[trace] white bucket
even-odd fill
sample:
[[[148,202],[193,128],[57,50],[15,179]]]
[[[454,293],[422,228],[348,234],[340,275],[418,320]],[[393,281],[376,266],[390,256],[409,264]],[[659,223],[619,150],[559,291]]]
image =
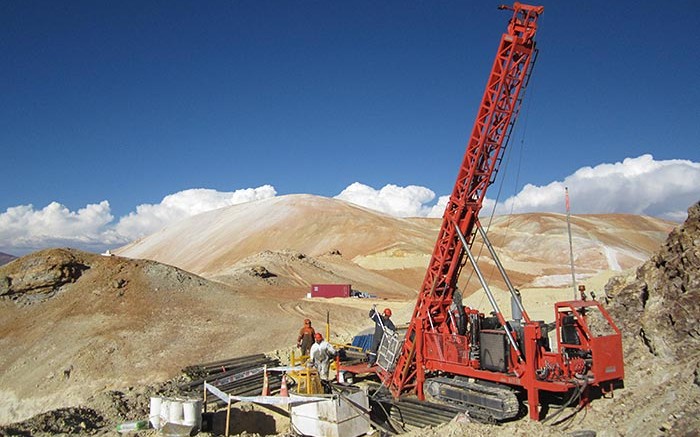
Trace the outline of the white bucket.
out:
[[[175,424],[183,424],[184,417],[183,404],[180,400],[171,400],[169,410],[169,418],[168,422]]]
[[[169,421],[170,417],[169,410],[170,412],[170,400],[166,399],[162,399],[161,405],[160,408],[160,426],[161,428]]]
[[[201,429],[202,415],[202,402],[199,400],[187,400],[183,402],[183,413],[184,417],[183,424],[191,426],[198,431]]]
[[[153,428],[157,430],[160,429],[161,415],[160,417],[161,412],[162,398],[158,397],[151,397],[150,401],[149,420]]]

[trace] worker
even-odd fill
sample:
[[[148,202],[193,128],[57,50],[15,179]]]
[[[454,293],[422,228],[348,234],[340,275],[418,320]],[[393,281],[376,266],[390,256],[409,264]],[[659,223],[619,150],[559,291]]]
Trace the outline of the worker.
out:
[[[368,361],[368,366],[373,366],[377,360],[377,353],[383,337],[385,330],[389,330],[393,332],[396,330],[394,323],[390,319],[392,313],[389,308],[385,308],[381,314],[376,311],[376,304],[369,312],[369,318],[375,322],[375,329],[372,341],[372,344]]]
[[[315,343],[311,346],[310,353],[311,364],[316,368],[322,381],[328,381],[329,375],[329,369],[332,358],[335,358],[336,352],[331,344],[324,340],[322,334],[317,332],[315,335]]]
[[[300,329],[299,334],[297,340],[297,347],[301,349],[302,356],[309,355],[310,349],[314,342],[315,331],[311,324],[311,320],[307,318],[308,319],[304,319],[304,326]]]

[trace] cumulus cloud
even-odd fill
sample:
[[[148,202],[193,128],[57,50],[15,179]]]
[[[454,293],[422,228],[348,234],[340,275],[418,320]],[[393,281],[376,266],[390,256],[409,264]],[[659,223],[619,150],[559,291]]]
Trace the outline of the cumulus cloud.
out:
[[[90,204],[76,212],[72,212],[64,205],[54,202],[41,209],[36,209],[31,205],[24,205],[8,208],[5,213],[0,214],[0,241],[3,248],[16,249],[21,252],[31,250],[38,247],[55,246],[64,246],[78,244],[84,247],[90,247],[96,244],[113,242],[113,236],[108,233],[108,225],[113,219],[108,201],[103,201],[98,204]]]
[[[166,196],[159,204],[144,204],[137,206],[135,211],[120,219],[115,229],[118,234],[130,241],[152,233],[167,225],[197,214],[224,207],[247,202],[269,198],[276,196],[276,190],[271,185],[266,185],[256,188],[239,189],[233,192],[221,192],[210,189],[190,189]]]
[[[544,186],[526,185],[518,194],[496,205],[496,214],[502,214],[528,212],[565,212],[565,187],[569,189],[572,213],[626,213],[652,216],[680,222],[686,218],[688,207],[700,200],[700,163],[684,160],[654,160],[652,155],[647,154],[634,158],[630,158],[611,164],[601,164],[594,167],[583,167],[562,181],[556,181]]]
[[[343,200],[391,215],[401,217],[414,217],[427,216],[430,211],[430,207],[424,205],[435,198],[435,193],[428,188],[412,185],[405,187],[401,187],[390,184],[385,186],[378,190],[358,182],[355,182],[346,188],[339,194],[335,198]]]
[[[684,160],[654,160],[653,156],[647,154],[615,163],[582,168],[562,181],[556,181],[544,186],[526,185],[518,194],[498,203],[487,197],[481,211],[490,212],[495,205],[497,214],[533,212],[565,212],[565,187],[569,188],[572,213],[626,213],[653,216],[679,222],[683,221],[687,214],[687,208],[700,199],[700,163]],[[436,204],[430,205],[436,196],[431,190],[418,186],[403,187],[388,185],[378,190],[363,184],[355,182],[335,197],[397,217],[442,217],[449,195],[440,196]]]
[[[495,206],[497,214],[532,212],[565,212],[564,189],[569,188],[572,213],[627,213],[653,216],[680,222],[686,218],[688,206],[700,200],[700,163],[684,160],[656,160],[649,154],[619,162],[581,168],[561,181],[555,181],[543,186],[526,185],[519,193],[501,202],[486,198],[482,213],[490,213]],[[138,205],[133,212],[115,221],[108,201],[88,205],[74,212],[54,201],[40,210],[31,205],[22,205],[9,208],[0,215],[0,251],[19,255],[45,247],[68,246],[95,251],[122,245],[155,232],[163,227],[196,214],[227,206],[276,196],[276,189],[268,184],[260,187],[224,192],[208,189],[193,189],[181,191],[164,197],[160,203]],[[404,187],[390,184],[378,189],[355,181],[335,197],[397,217],[441,217],[448,199],[447,194],[437,198],[434,192],[428,188],[412,185]]]
[[[191,189],[168,195],[158,204],[139,204],[134,211],[123,217],[115,223],[108,200],[103,201],[98,204],[90,204],[74,213],[58,202],[53,202],[41,209],[37,209],[32,205],[24,205],[8,208],[5,213],[0,213],[0,251],[20,255],[43,248],[69,246],[94,251],[101,251],[107,248],[125,244],[136,239],[152,233],[167,225],[194,215],[222,207],[276,196],[276,192],[273,186],[266,185],[256,188],[241,189],[231,192],[221,192],[209,189]]]

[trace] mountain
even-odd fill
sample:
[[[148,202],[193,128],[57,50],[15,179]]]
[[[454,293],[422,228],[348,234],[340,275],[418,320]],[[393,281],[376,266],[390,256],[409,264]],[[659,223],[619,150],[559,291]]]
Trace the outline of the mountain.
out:
[[[309,195],[288,195],[227,207],[192,217],[119,249],[115,253],[126,257],[156,260],[234,286],[256,286],[247,272],[262,267],[275,275],[275,281],[256,281],[262,286],[304,292],[311,283],[328,282],[350,283],[361,289],[383,296],[408,298],[414,296],[423,278],[441,223],[441,219],[405,219],[392,217],[339,200]],[[571,273],[566,217],[560,214],[521,214],[495,218],[489,228],[490,238],[515,284],[524,287],[560,287],[570,283]],[[647,259],[676,224],[649,217],[616,214],[572,216],[571,221],[577,275],[581,278],[592,277],[604,271],[619,271],[637,266]],[[470,293],[481,286],[465,274],[460,283],[462,289]],[[479,261],[489,271],[493,263],[487,255]],[[473,249],[475,253],[485,252],[478,237]],[[292,250],[299,255],[291,259],[283,252]]]
[[[0,266],[8,263],[13,260],[17,258],[17,257],[12,255],[1,252],[0,253]]]
[[[145,258],[176,266],[199,275],[235,286],[261,286],[296,291],[298,296],[304,296],[311,283],[339,282],[352,284],[358,289],[386,296],[407,296],[413,294],[415,282],[420,280],[413,270],[401,275],[384,274],[380,269],[368,268],[362,262],[366,257],[383,253],[389,250],[402,256],[405,261],[390,269],[401,270],[408,266],[410,271],[418,258],[421,271],[427,263],[426,254],[432,245],[434,225],[430,222],[395,218],[339,200],[309,195],[288,195],[228,207],[191,217],[115,251],[118,255],[133,258]],[[249,272],[260,266],[274,274],[275,280],[258,280],[251,284]],[[289,250],[298,254],[290,258]]]

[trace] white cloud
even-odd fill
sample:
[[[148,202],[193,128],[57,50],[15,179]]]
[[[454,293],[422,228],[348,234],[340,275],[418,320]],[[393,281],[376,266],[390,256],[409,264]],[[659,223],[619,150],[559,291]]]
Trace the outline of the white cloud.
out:
[[[115,228],[116,232],[130,241],[152,233],[170,224],[200,213],[233,205],[276,196],[276,190],[271,185],[266,185],[256,188],[241,189],[233,192],[221,192],[210,189],[190,189],[166,196],[159,204],[146,204],[138,205],[135,212],[121,218]]]
[[[42,209],[37,210],[31,205],[24,205],[8,208],[5,213],[0,214],[0,247],[25,251],[39,247],[54,246],[67,246],[79,244],[86,248],[96,244],[108,243],[113,240],[108,231],[108,225],[113,219],[108,201],[103,201],[98,204],[90,204],[74,213],[63,205],[56,202],[51,203]]]
[[[568,187],[572,214],[595,213],[625,213],[654,216],[679,222],[686,218],[688,207],[700,200],[700,163],[684,160],[654,160],[653,156],[648,154],[633,158],[629,158],[613,164],[601,164],[594,167],[583,167],[562,181],[556,181],[544,186],[526,185],[517,195],[498,203],[496,214],[502,214],[528,212],[565,212],[565,187]]]
[[[197,214],[222,207],[275,196],[276,192],[273,186],[266,185],[256,188],[241,189],[231,192],[220,192],[208,189],[191,189],[168,195],[159,204],[143,204],[136,207],[136,211],[124,216],[115,225],[108,201],[103,201],[98,204],[90,204],[74,213],[58,202],[53,202],[42,209],[35,209],[33,205],[24,205],[8,208],[5,213],[0,213],[0,251],[20,255],[43,248],[68,246],[94,251],[101,251],[109,247],[119,246],[154,232],[167,225]]]
[[[436,218],[442,218],[448,203],[450,196],[448,195],[444,195],[439,197],[436,204],[430,208],[430,212],[428,213],[427,217]]]
[[[355,182],[346,188],[339,194],[335,198],[343,200],[391,215],[401,217],[427,216],[430,211],[430,207],[423,205],[435,199],[435,193],[429,189],[424,187],[410,185],[406,187],[401,187],[390,184],[385,186],[378,190],[358,182]]]
[[[160,203],[138,205],[134,211],[114,222],[108,201],[88,205],[74,212],[54,201],[42,209],[35,209],[33,205],[22,205],[9,208],[0,215],[0,251],[19,255],[46,247],[67,246],[99,251],[124,244],[154,232],[165,226],[196,214],[227,206],[277,196],[274,187],[267,185],[223,193],[209,189],[190,189],[166,196]],[[648,215],[680,222],[685,219],[688,207],[700,200],[700,163],[684,160],[656,160],[648,154],[618,162],[582,168],[564,179],[542,186],[527,185],[516,195],[497,204],[496,214],[531,212],[565,212],[564,188],[569,187],[572,213],[626,213]],[[435,204],[435,192],[425,187],[387,185],[378,190],[356,181],[335,197],[391,215],[401,217],[442,217],[448,196],[440,196]],[[490,214],[495,201],[487,198],[482,209],[483,214]]]
[[[532,212],[565,212],[564,189],[569,188],[572,213],[625,213],[654,216],[680,222],[685,219],[688,207],[700,200],[700,163],[684,160],[654,160],[653,156],[647,154],[615,163],[582,168],[562,181],[556,181],[544,186],[527,185],[516,195],[497,204],[496,214]],[[449,196],[440,196],[436,205],[428,205],[436,197],[430,189],[417,186],[400,187],[388,184],[380,190],[355,182],[335,197],[388,214],[401,217],[442,217]],[[493,208],[495,200],[486,198],[481,212],[489,214]]]

